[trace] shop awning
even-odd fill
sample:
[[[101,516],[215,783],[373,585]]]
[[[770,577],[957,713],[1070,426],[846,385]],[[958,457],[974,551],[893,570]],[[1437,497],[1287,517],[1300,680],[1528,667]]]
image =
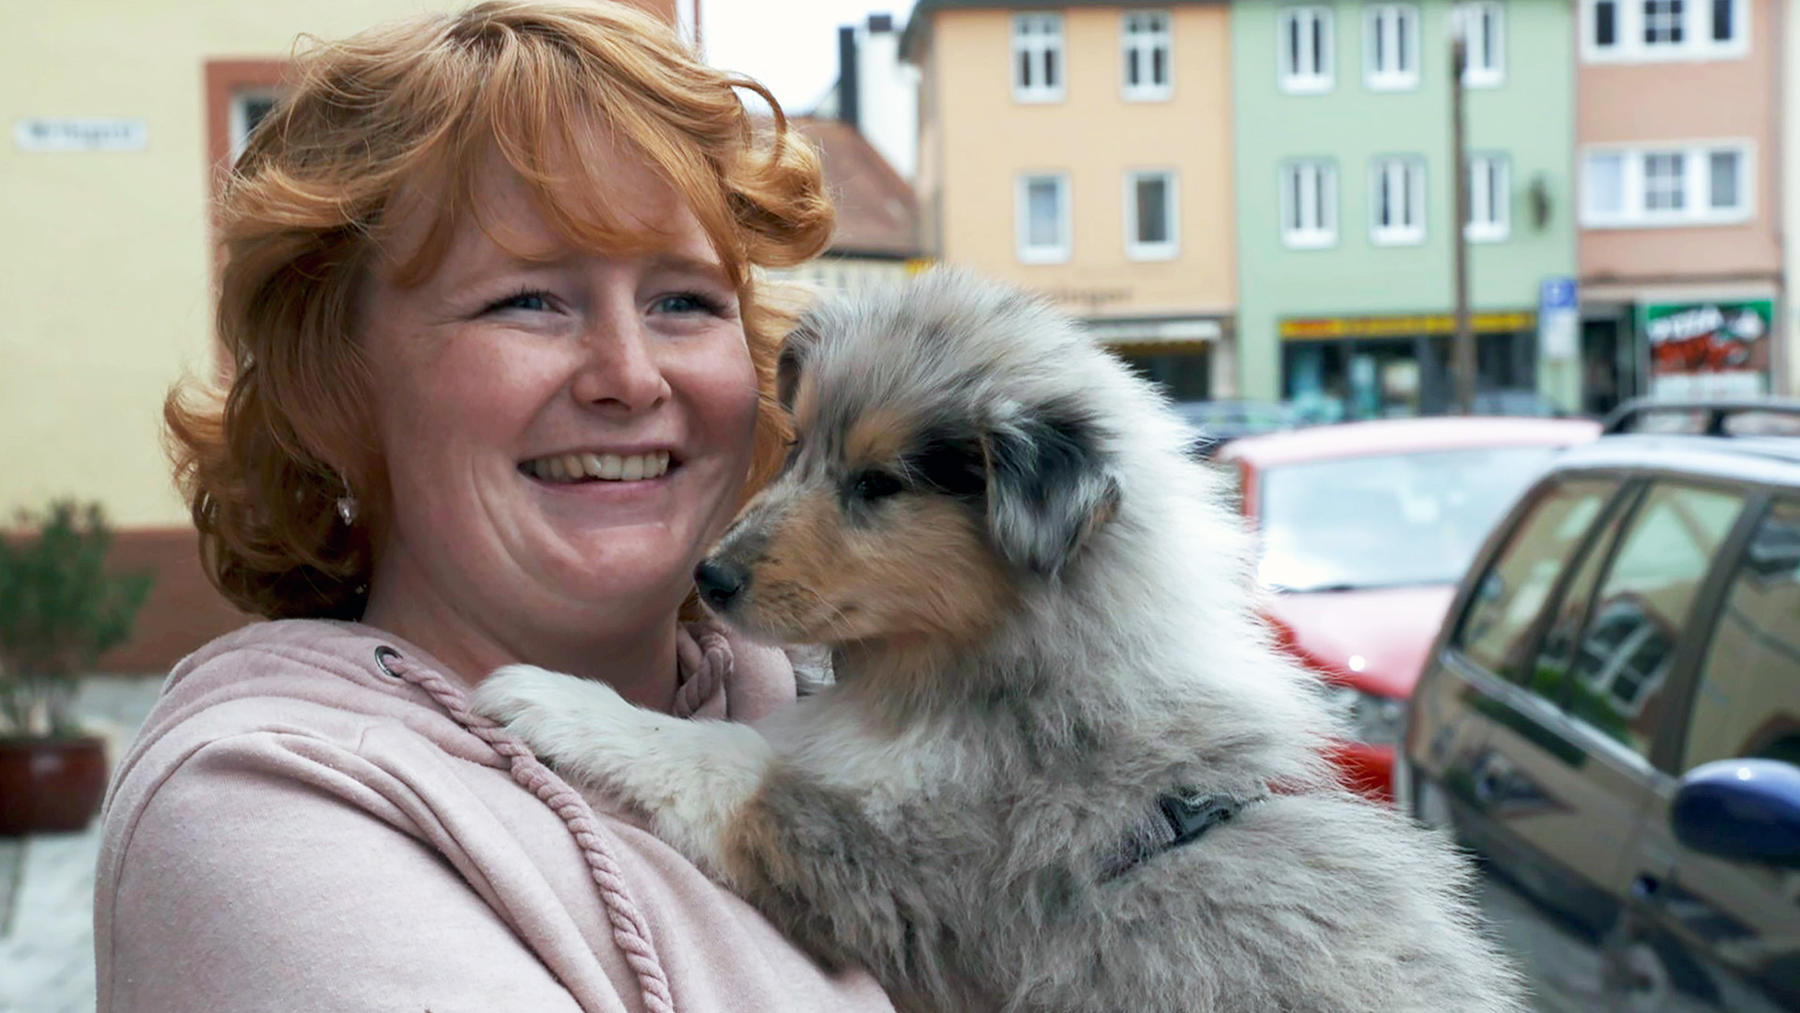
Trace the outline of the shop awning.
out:
[[[1217,342],[1224,332],[1218,319],[1206,317],[1181,317],[1177,318],[1098,319],[1086,320],[1086,329],[1099,341],[1113,347],[1171,346],[1200,345]]]
[[[1327,340],[1347,338],[1406,337],[1453,334],[1455,330],[1454,314],[1401,314],[1396,315],[1283,319],[1279,326],[1279,337],[1284,340]],[[1470,316],[1471,329],[1476,333],[1511,333],[1535,329],[1537,315],[1532,311],[1473,312]]]

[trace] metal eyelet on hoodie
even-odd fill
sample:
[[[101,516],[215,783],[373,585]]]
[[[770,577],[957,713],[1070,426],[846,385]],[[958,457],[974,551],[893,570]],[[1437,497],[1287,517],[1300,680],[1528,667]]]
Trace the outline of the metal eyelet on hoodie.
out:
[[[388,677],[397,681],[403,677],[390,666],[390,660],[397,661],[402,657],[398,651],[387,645],[380,645],[374,649],[374,655],[377,666],[382,673]]]

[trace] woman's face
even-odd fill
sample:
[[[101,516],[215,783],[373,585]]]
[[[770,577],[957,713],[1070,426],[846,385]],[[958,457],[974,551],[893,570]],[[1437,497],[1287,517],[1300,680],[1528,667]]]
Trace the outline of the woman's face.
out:
[[[379,439],[392,487],[392,519],[379,544],[371,588],[371,612],[403,609],[481,628],[491,641],[520,645],[513,657],[532,658],[534,643],[599,643],[671,617],[690,587],[691,569],[733,513],[749,465],[757,390],[733,286],[698,221],[673,191],[641,166],[619,166],[611,198],[659,238],[654,250],[609,256],[573,249],[536,210],[524,182],[503,168],[489,172],[477,190],[488,203],[486,219],[504,246],[466,214],[435,273],[416,287],[397,287],[378,266],[361,294],[359,338],[373,371]],[[395,249],[409,254],[429,223],[402,222]]]

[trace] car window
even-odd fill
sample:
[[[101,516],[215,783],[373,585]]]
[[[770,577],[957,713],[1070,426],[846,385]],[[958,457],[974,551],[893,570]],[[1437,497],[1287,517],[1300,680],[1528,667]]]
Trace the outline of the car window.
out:
[[[1651,487],[1627,520],[1605,576],[1599,582],[1580,633],[1570,641],[1567,655],[1546,665],[1541,657],[1532,679],[1541,692],[1560,700],[1568,713],[1647,759],[1661,714],[1665,688],[1694,600],[1718,550],[1733,527],[1744,501],[1741,492],[1660,482]]]
[[[1531,445],[1381,454],[1287,464],[1262,471],[1258,493],[1260,548],[1257,576],[1263,587],[1297,592],[1457,582],[1497,522],[1522,491],[1541,474],[1557,451],[1551,446]]]
[[[1535,662],[1530,668],[1527,684],[1531,691],[1550,700],[1559,708],[1567,708],[1569,701],[1567,671],[1576,653],[1591,612],[1600,578],[1626,520],[1632,513],[1628,510],[1615,510],[1605,523],[1604,529],[1591,539],[1575,573],[1565,584],[1559,601],[1555,605]]]
[[[1682,754],[1686,769],[1711,760],[1742,757],[1775,758],[1800,765],[1800,500],[1781,500],[1761,519],[1737,567],[1716,624],[1697,682]]]
[[[1459,624],[1454,644],[1471,662],[1502,674],[1517,667],[1512,663],[1525,646],[1534,622],[1565,567],[1617,485],[1613,481],[1575,480],[1555,485],[1539,497],[1480,580]]]

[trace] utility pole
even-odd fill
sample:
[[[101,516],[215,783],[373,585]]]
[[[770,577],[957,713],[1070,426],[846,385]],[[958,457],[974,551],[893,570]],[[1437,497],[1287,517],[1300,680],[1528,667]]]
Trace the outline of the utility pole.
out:
[[[1452,161],[1454,176],[1453,223],[1455,329],[1453,339],[1451,370],[1453,375],[1458,413],[1473,415],[1476,386],[1476,348],[1470,320],[1468,281],[1468,248],[1466,225],[1469,215],[1469,185],[1464,116],[1464,72],[1467,61],[1466,24],[1460,12],[1453,12],[1451,26]]]

